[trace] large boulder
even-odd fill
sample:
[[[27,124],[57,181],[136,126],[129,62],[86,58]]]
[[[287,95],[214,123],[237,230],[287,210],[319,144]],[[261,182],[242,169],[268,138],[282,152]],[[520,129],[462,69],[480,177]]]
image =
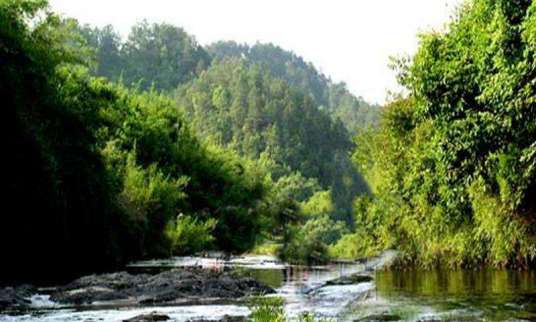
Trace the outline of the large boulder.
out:
[[[181,269],[175,269],[154,275],[144,274],[135,275],[124,272],[107,274],[85,276],[57,289],[51,296],[52,300],[62,303],[75,304],[89,304],[99,301],[129,300],[139,304],[156,304],[188,299],[214,298],[235,299],[247,296],[274,293],[273,289],[256,281],[252,278],[240,277],[230,272],[215,272],[203,270]]]
[[[373,281],[373,277],[369,275],[359,274],[354,274],[352,275],[345,276],[332,280],[328,281],[325,285],[347,285],[356,284]]]
[[[125,322],[151,322],[162,321],[166,321],[170,320],[170,317],[164,314],[160,314],[156,312],[150,312],[152,313],[139,315],[122,321]]]
[[[8,287],[0,288],[0,312],[9,308],[23,308],[28,306],[31,302],[29,299],[30,296],[36,293],[36,289],[32,286],[28,285],[24,285],[16,287]]]

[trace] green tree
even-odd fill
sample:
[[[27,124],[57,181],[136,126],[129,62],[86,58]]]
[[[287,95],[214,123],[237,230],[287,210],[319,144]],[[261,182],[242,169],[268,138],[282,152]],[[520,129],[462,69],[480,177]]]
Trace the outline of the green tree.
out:
[[[120,36],[110,24],[102,28],[92,27],[88,25],[85,25],[77,28],[77,30],[86,41],[89,47],[95,50],[95,61],[96,65],[93,71],[95,75],[106,77],[111,80],[116,81],[120,78],[125,64],[124,59],[121,54],[122,45]]]
[[[154,85],[157,89],[168,90],[176,88],[180,84],[185,83],[195,77],[210,64],[210,58],[203,48],[198,44],[194,38],[186,33],[183,29],[167,24],[151,24],[144,21],[132,27],[127,40],[121,47],[121,54],[123,62],[122,76],[125,83],[130,84],[139,82],[141,88],[146,89]]]
[[[397,246],[403,250],[407,259],[426,265],[442,262],[455,266],[487,263],[499,266],[509,265],[526,267],[533,264],[536,253],[534,222],[536,176],[535,165],[536,116],[534,112],[535,47],[536,6],[533,1],[472,0],[461,7],[458,14],[445,33],[429,33],[422,36],[419,49],[411,61],[398,61],[401,82],[410,92],[410,98],[396,101],[384,110],[379,129],[360,138],[354,158],[370,184],[375,198],[360,201],[356,211],[356,223],[362,230],[363,243],[378,249]]]
[[[109,229],[114,225],[118,224],[113,200],[114,190],[96,145],[97,139],[95,132],[102,119],[97,106],[79,104],[78,100],[64,95],[64,88],[80,88],[71,81],[63,65],[82,61],[77,50],[81,48],[62,25],[60,18],[47,11],[46,1],[27,1],[21,0],[0,2],[0,76],[0,96],[4,105],[2,121],[3,136],[5,140],[5,177],[6,191],[3,197],[2,223],[0,227],[0,242],[5,263],[2,279],[33,275],[37,279],[40,275],[57,276],[67,276],[75,270],[86,271],[102,268],[102,262],[110,266],[122,258],[116,252],[118,232]],[[36,262],[48,264],[36,273],[34,266]],[[33,21],[32,27],[28,26],[28,21]]]

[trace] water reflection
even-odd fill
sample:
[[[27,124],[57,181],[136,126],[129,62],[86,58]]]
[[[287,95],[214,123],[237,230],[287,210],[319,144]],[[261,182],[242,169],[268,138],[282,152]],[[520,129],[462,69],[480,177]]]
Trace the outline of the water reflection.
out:
[[[536,290],[536,271],[521,271],[499,270],[484,269],[482,270],[442,270],[422,271],[418,270],[398,271],[383,271],[377,272],[376,277],[378,292],[384,296],[395,295],[424,296],[436,296],[441,295],[474,296],[483,295],[490,296],[494,294],[499,294],[503,296],[518,294],[533,294]]]
[[[235,269],[239,274],[250,277],[262,282],[271,287],[276,289],[282,287],[287,277],[285,269],[251,269],[237,268]]]
[[[354,306],[354,313],[360,316],[370,314],[396,314],[402,320],[437,319],[445,320],[494,321],[501,321],[536,320],[536,271],[516,271],[483,269],[481,270],[442,270],[422,271],[418,270],[398,271],[381,271],[376,273],[376,293],[375,297]]]

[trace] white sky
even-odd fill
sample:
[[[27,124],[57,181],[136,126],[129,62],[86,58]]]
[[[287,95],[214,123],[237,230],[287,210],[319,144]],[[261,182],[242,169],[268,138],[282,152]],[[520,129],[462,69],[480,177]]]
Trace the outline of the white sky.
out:
[[[440,29],[449,20],[460,0],[244,0],[147,0],[49,0],[53,10],[78,19],[80,22],[100,26],[111,24],[125,37],[133,24],[145,18],[151,22],[167,22],[182,27],[203,45],[219,40],[233,40],[252,44],[256,42],[272,42],[303,57],[335,81],[344,81],[353,93],[371,102],[382,103],[386,99],[386,89],[397,90],[394,74],[387,66],[389,56],[401,54],[411,54],[416,50],[418,33],[432,29]]]

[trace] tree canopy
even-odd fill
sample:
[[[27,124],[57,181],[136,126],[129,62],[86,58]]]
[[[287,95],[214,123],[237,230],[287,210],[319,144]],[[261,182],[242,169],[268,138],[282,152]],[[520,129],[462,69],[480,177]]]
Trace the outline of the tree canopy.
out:
[[[379,106],[367,103],[363,98],[354,96],[347,88],[345,83],[335,83],[328,77],[316,69],[314,65],[306,61],[301,57],[293,53],[271,43],[265,44],[260,43],[250,46],[246,44],[239,44],[233,41],[219,41],[207,47],[207,51],[218,61],[233,57],[242,59],[264,67],[275,77],[283,80],[312,98],[314,103],[318,108],[326,110],[334,120],[340,120],[352,134],[359,130],[376,124],[379,110]]]
[[[382,115],[379,128],[359,138],[354,159],[367,179],[375,196],[359,199],[356,203],[355,218],[363,252],[397,246],[402,249],[409,260],[426,265],[444,262],[454,266],[483,264],[525,266],[533,263],[536,253],[534,222],[536,178],[535,60],[536,3],[532,1],[475,0],[467,2],[445,32],[434,32],[423,35],[419,49],[411,61],[399,61],[401,83],[410,91],[409,97],[397,100],[386,107]]]
[[[6,110],[2,119],[6,142],[6,190],[0,237],[0,243],[5,264],[2,279],[52,277],[68,278],[72,274],[107,269],[133,259],[188,253],[196,250],[213,248],[241,252],[252,247],[260,233],[274,227],[280,214],[295,206],[279,192],[261,162],[247,159],[230,150],[200,141],[189,123],[172,100],[154,90],[143,92],[91,76],[85,64],[88,49],[69,23],[48,11],[45,1],[19,1],[4,1],[0,3],[0,62],[0,94]],[[37,272],[34,263],[48,263]]]
[[[232,42],[219,42],[209,46],[205,49],[197,44],[194,39],[180,28],[164,24],[151,24],[143,22],[134,26],[125,42],[121,42],[116,32],[109,26],[100,29],[87,26],[78,27],[79,32],[96,53],[96,66],[93,73],[143,89],[154,88],[176,97],[179,107],[184,109],[197,132],[214,143],[228,147],[250,158],[273,158],[278,167],[270,170],[276,179],[297,170],[307,179],[316,180],[320,183],[319,189],[331,189],[337,205],[335,217],[351,222],[351,201],[359,193],[367,192],[367,188],[351,163],[348,156],[354,144],[350,139],[351,133],[375,124],[379,109],[350,94],[343,83],[334,83],[299,56],[271,44],[242,45]]]
[[[153,87],[159,90],[174,90],[178,85],[186,82],[196,77],[199,73],[210,65],[211,58],[204,48],[198,44],[194,37],[186,33],[182,28],[164,23],[150,23],[144,20],[132,27],[127,39],[124,42],[111,25],[102,28],[92,27],[88,25],[75,27],[85,39],[87,43],[96,53],[96,66],[93,72],[99,76],[103,76],[114,81],[121,81],[125,84],[130,85],[134,84],[141,89],[148,89]]]
[[[352,200],[358,193],[366,192],[367,187],[350,162],[348,153],[353,146],[348,133],[342,123],[333,121],[327,112],[318,109],[311,98],[299,90],[290,86],[286,82],[272,76],[270,71],[258,65],[249,63],[239,59],[228,59],[215,64],[193,81],[181,87],[176,93],[178,105],[182,107],[195,128],[199,129],[200,134],[221,145],[233,148],[241,154],[253,158],[268,157],[287,170],[275,170],[273,174],[275,179],[292,171],[298,171],[307,178],[316,178],[323,189],[331,189],[336,206],[334,210],[338,219],[348,219]]]

